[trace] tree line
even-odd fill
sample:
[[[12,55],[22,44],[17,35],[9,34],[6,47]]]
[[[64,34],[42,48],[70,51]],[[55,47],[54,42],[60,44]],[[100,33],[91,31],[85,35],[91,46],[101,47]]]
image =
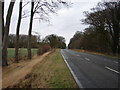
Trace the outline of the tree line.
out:
[[[85,28],[83,32],[79,31],[77,31],[73,37],[73,39],[72,37],[68,46],[69,48],[73,49],[82,49],[94,51],[100,52],[104,52],[116,54],[119,53],[120,55],[120,1],[118,0],[119,1],[111,2],[99,2],[95,8],[92,8],[90,12],[86,11],[85,13],[84,11],[85,17],[86,18],[82,20],[83,24],[86,24],[90,26],[86,28]]]
[[[34,35],[32,35],[31,40],[31,48],[38,48],[43,45],[45,44],[50,45],[51,48],[60,48],[65,49],[66,48],[65,39],[64,37],[53,34],[49,35],[48,34],[45,38],[41,39],[40,40],[40,36]],[[19,43],[19,48],[27,48],[27,41],[28,43],[27,39],[28,35],[19,35],[19,41],[18,45]],[[15,43],[16,35],[14,34],[10,34],[8,40],[8,48],[15,48],[15,45],[16,41]]]
[[[52,49],[60,48],[61,49],[65,49],[66,47],[65,38],[61,36],[58,36],[54,34],[52,34],[47,36],[42,40],[41,41],[39,44],[39,48],[37,54],[40,55]]]
[[[52,34],[47,36],[43,39],[43,42],[50,44],[51,48],[60,48],[65,49],[66,48],[65,39],[64,37],[55,35],[56,34]]]
[[[19,35],[19,40],[18,45],[19,43],[19,48],[27,48],[27,39],[28,35]],[[15,43],[16,37],[16,35],[14,34],[10,34],[8,40],[8,48],[15,48],[15,45],[16,41]],[[36,35],[32,35],[31,40],[31,48],[38,48],[39,41],[38,40],[38,36]]]
[[[19,9],[18,13],[19,13],[17,24],[16,32],[15,45],[15,62],[18,62],[18,53],[20,45],[19,44],[20,34],[19,36],[21,22],[22,18],[25,18],[29,16],[30,18],[29,26],[28,30],[27,41],[27,49],[28,53],[27,58],[29,59],[33,58],[31,57],[32,39],[31,41],[32,37],[32,28],[33,22],[35,15],[39,17],[36,18],[40,20],[44,20],[48,21],[48,17],[49,13],[56,13],[56,12],[58,8],[61,4],[66,6],[68,5],[67,2],[65,2],[61,0],[36,0],[26,1],[26,3],[23,3],[24,0],[20,0],[19,5]],[[3,66],[7,66],[8,65],[7,60],[7,55],[8,41],[10,28],[11,18],[13,11],[13,10],[16,0],[11,0],[9,5],[6,17],[6,21],[4,25],[4,23],[5,19],[4,21],[4,6],[5,2],[1,2],[0,0],[0,3],[2,3],[2,64]],[[23,8],[27,6],[29,4],[31,4],[30,12],[28,15],[28,12],[24,12],[23,9]]]

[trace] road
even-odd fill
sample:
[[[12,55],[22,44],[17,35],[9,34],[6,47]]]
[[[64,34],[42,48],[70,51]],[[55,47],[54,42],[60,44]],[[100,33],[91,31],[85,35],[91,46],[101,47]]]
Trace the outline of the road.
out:
[[[74,75],[73,75],[80,88],[118,88],[118,77],[120,74],[118,67],[118,59],[114,59],[109,57],[97,55],[90,54],[86,53],[78,52],[71,50],[66,49],[62,49],[61,52],[62,55],[64,59],[68,65],[69,69],[71,69],[71,70]]]

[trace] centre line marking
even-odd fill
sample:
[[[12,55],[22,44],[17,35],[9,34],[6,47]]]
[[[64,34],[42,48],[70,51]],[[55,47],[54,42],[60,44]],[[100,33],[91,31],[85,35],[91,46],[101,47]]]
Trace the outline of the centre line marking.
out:
[[[86,58],[84,58],[88,61],[90,61],[90,59]]]
[[[115,70],[108,67],[104,67],[114,72],[119,73],[119,72]]]
[[[115,61],[113,61],[116,63],[119,63]]]

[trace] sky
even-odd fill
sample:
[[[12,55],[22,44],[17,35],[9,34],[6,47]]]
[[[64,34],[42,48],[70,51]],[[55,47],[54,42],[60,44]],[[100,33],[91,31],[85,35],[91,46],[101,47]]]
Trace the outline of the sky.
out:
[[[92,8],[96,6],[99,1],[102,1],[100,0],[68,0],[70,1],[74,4],[72,4],[72,7],[68,8],[64,7],[58,10],[57,13],[58,14],[53,14],[49,16],[50,20],[50,22],[41,21],[41,23],[39,20],[35,19],[33,23],[32,34],[36,34],[33,32],[37,32],[41,35],[41,39],[48,35],[53,34],[55,34],[59,36],[63,36],[66,40],[66,42],[67,46],[69,42],[71,38],[72,38],[76,31],[82,31],[87,27],[89,26],[87,25],[82,24],[81,19],[84,19],[85,17],[86,16],[82,13],[85,11],[89,11]],[[15,34],[16,32],[17,21],[18,19],[19,2],[16,2],[14,7],[10,26],[10,32],[8,33],[12,34]],[[29,19],[31,18],[27,17],[29,18],[23,18],[21,24],[20,30],[20,34],[28,34],[29,23]],[[5,16],[3,17],[6,17],[6,15],[9,4],[8,0],[6,0],[5,7]],[[28,5],[27,9],[29,10],[30,8]]]

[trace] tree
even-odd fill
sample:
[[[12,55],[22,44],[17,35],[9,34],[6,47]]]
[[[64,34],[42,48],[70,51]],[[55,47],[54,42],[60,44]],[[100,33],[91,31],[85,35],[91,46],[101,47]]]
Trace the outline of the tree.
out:
[[[38,38],[36,35],[32,35],[31,40],[31,47],[34,48],[38,48],[39,43],[38,42],[39,39]]]
[[[66,48],[65,39],[64,37],[60,36],[58,36],[58,43],[57,41],[58,45],[57,47],[60,48],[65,49]]]
[[[111,15],[111,19],[108,19],[109,25],[111,20],[111,26],[109,26],[109,30],[111,31],[112,41],[112,49],[113,53],[117,53],[118,48],[120,47],[119,42],[120,34],[119,36],[120,30],[120,16],[119,18],[120,14],[120,1],[116,2],[112,2],[103,4],[107,7],[105,8],[109,10],[108,14],[109,13]],[[112,25],[112,30],[111,28]]]
[[[39,32],[31,31],[37,35],[37,43],[39,44],[41,41],[40,37],[40,33]]]
[[[2,3],[2,40],[3,42],[4,32],[4,0]]]
[[[9,31],[10,23],[13,9],[15,2],[15,0],[14,1],[12,0],[10,3],[7,14],[6,18],[6,22],[4,30],[5,31],[4,34],[3,42],[2,53],[2,65],[4,66],[8,65],[7,62],[7,44]]]
[[[19,48],[27,48],[27,39],[28,35],[21,35],[23,34],[19,35],[19,43],[18,41],[19,45]],[[14,34],[9,34],[8,43],[8,48],[15,48],[15,46],[16,40],[15,42],[16,38],[16,35]],[[31,40],[32,41],[31,44],[32,42],[31,47],[34,48],[38,48],[39,42],[38,44],[38,39],[37,35],[32,35]],[[18,52],[19,52],[19,51],[18,50]]]
[[[19,63],[18,62],[18,57],[19,45],[19,35],[20,27],[22,16],[22,0],[21,0],[19,4],[19,16],[17,25],[16,34],[15,47],[15,62]]]
[[[108,38],[109,40],[109,35],[107,31],[103,30],[104,31],[100,30],[95,30],[97,29],[93,27],[89,27],[85,29],[84,32],[80,32],[80,30],[78,33],[78,30],[70,41],[69,46],[68,44],[68,48],[73,49],[81,49],[93,51],[102,52],[109,52],[110,50],[110,46],[108,42],[109,41]]]
[[[56,34],[53,34],[46,36],[44,40],[42,40],[46,43],[50,44],[51,48],[64,48],[62,49],[66,48],[65,39],[64,37],[55,35]]]
[[[78,31],[77,31],[73,37],[72,39],[71,37],[69,44],[68,43],[68,48],[75,49],[80,49],[80,45],[81,37],[83,34],[82,32]]]
[[[27,48],[27,37],[29,36],[25,35],[20,35],[19,38],[19,48]]]
[[[57,35],[52,34],[47,36],[46,36],[44,40],[45,42],[50,44],[51,48],[57,48],[58,44],[58,40]]]
[[[98,30],[102,32],[107,31],[110,36],[109,43],[111,47],[113,53],[116,54],[119,47],[120,47],[119,43],[119,39],[120,35],[119,36],[120,30],[120,17],[119,19],[120,13],[119,14],[120,10],[120,1],[116,2],[118,1],[114,2],[108,2],[98,3],[97,7],[91,10],[94,11],[90,13],[86,13],[86,20],[85,18],[83,22],[90,25],[95,27],[97,31]]]
[[[8,40],[8,48],[15,48],[15,44],[16,36],[15,34],[10,34]]]
[[[60,2],[61,3],[67,5],[67,3],[61,0],[57,0],[57,2],[50,0],[51,1],[41,0],[35,0],[37,1],[32,0],[31,5],[31,12],[30,21],[28,35],[28,59],[31,59],[31,37],[32,33],[31,35],[32,30],[33,18],[36,13],[39,17],[36,19],[49,21],[49,19],[47,19],[48,14],[51,13],[55,13],[55,12],[58,7]]]
[[[1,51],[2,47],[2,42],[1,44],[2,40],[2,29],[3,31],[2,26],[2,19],[0,19],[0,60],[1,58],[0,62],[0,66],[2,66],[2,57],[1,53],[2,55],[2,49]],[[0,11],[2,11],[2,2],[0,0]],[[0,13],[0,18],[2,18],[2,13]]]
[[[28,39],[28,59],[31,59],[31,38],[32,34],[31,36],[32,29],[32,25],[33,21],[34,11],[33,12],[34,8],[34,1],[32,0],[31,5],[31,11],[30,22],[29,26]]]

